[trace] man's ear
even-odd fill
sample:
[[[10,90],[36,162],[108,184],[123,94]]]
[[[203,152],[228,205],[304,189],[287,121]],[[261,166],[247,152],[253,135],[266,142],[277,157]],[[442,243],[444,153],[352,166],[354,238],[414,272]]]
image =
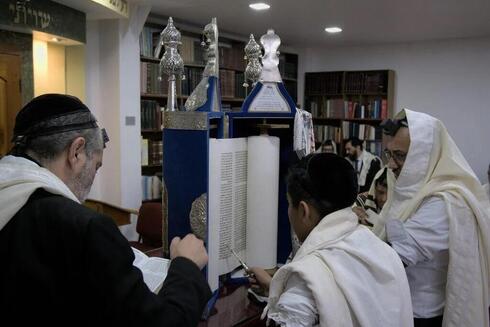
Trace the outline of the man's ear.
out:
[[[298,213],[299,217],[303,223],[307,226],[311,227],[315,227],[318,223],[321,218],[318,214],[316,209],[305,201],[300,201],[298,207]]]
[[[85,148],[86,142],[84,138],[82,137],[78,137],[73,140],[68,149],[68,154],[67,152],[68,157],[67,159],[71,167],[74,167],[81,162],[82,156],[85,155]]]
[[[311,219],[312,221],[311,213],[311,209],[310,205],[306,202],[304,201],[300,201],[298,205],[298,215],[300,219],[306,226],[310,226],[312,224]]]

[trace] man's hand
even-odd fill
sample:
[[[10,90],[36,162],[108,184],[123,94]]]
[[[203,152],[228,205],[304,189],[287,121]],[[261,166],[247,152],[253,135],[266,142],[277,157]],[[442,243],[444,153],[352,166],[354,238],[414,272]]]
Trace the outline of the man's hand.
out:
[[[192,261],[201,269],[206,265],[208,261],[208,257],[203,241],[197,238],[192,234],[187,234],[182,240],[178,237],[174,237],[170,245],[170,258],[173,259],[177,257],[184,257]]]
[[[250,278],[250,282],[253,288],[254,287],[259,287],[267,291],[269,290],[269,288],[272,278],[270,274],[268,272],[261,268],[257,267],[252,267],[249,272],[253,274],[253,277]]]
[[[368,220],[369,217],[365,210],[363,208],[359,207],[355,206],[357,207],[353,207],[352,210],[357,216],[359,220],[359,223],[368,226],[374,226]]]

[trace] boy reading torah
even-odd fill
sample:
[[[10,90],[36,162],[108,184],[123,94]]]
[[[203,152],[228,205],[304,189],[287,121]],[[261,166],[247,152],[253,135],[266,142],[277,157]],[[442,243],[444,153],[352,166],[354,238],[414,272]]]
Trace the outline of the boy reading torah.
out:
[[[307,156],[290,169],[287,181],[288,212],[291,225],[302,244],[292,261],[279,269],[272,278],[261,268],[251,268],[256,278],[251,281],[269,289],[268,305],[262,314],[281,326],[413,326],[412,309],[408,284],[402,263],[394,250],[388,245],[377,238],[368,228],[358,223],[358,219],[351,209],[357,195],[357,175],[354,169],[345,159],[331,153],[321,153]]]

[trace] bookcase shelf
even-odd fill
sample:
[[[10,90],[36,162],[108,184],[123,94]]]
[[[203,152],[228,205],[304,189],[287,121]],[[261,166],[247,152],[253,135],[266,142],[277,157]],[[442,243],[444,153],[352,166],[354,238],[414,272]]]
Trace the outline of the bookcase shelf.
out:
[[[185,63],[185,66],[190,67],[200,68],[204,68],[205,66],[204,64],[200,63]]]
[[[374,70],[372,71],[349,71],[313,72],[305,74],[305,108],[312,113],[316,140],[318,144],[330,139],[336,142],[340,155],[344,155],[344,141],[352,136],[365,141],[365,145],[368,151],[380,155],[382,150],[382,135],[380,125],[383,120],[392,116],[393,106],[394,70]]]
[[[313,120],[314,124],[323,125],[331,125],[335,126],[339,125],[344,121],[357,123],[362,124],[366,124],[370,125],[377,126],[384,120],[380,119],[374,119],[352,118],[324,118],[314,117]]]
[[[140,57],[140,61],[146,62],[157,63],[157,64],[160,63],[160,60],[156,58],[152,57],[149,57],[141,55]]]
[[[142,93],[141,95],[141,99],[150,100],[166,100],[168,96],[167,94],[148,94]],[[246,99],[244,98],[236,98],[222,97],[222,102],[242,102]],[[178,99],[183,98],[181,99],[185,100],[190,96],[186,95],[178,95]]]

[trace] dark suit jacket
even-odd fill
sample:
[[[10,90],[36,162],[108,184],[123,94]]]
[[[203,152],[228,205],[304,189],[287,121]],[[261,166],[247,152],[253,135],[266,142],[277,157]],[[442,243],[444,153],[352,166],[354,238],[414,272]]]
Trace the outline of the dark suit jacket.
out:
[[[140,270],[133,266],[134,255],[127,242],[112,220],[66,198],[38,189],[21,209],[0,232],[0,316],[3,321],[12,321],[19,326],[32,321],[44,326],[196,326],[205,304],[211,295],[208,285],[196,264],[186,258],[177,258],[172,261],[165,283],[158,295],[151,292],[144,283]]]
[[[366,181],[364,186],[360,186],[359,191],[359,193],[367,192],[370,188],[375,176],[377,173],[381,168],[381,162],[377,159],[373,159],[375,160],[372,160],[366,177]]]

